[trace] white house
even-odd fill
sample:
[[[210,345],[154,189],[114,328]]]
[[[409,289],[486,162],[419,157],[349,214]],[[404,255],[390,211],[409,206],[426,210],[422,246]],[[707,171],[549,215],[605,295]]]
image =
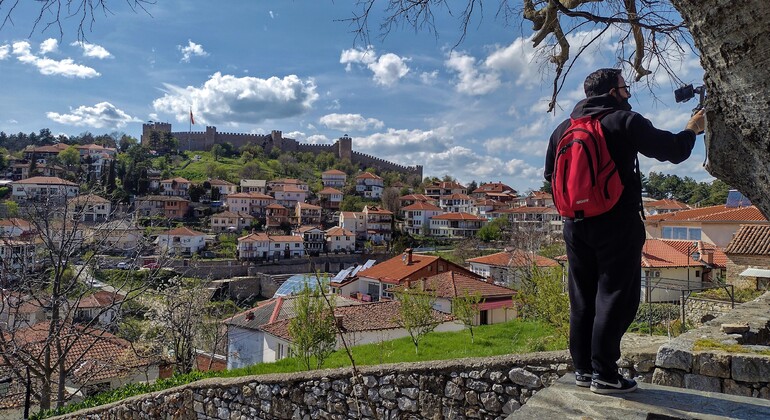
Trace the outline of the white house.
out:
[[[375,199],[380,198],[384,189],[384,182],[383,178],[369,172],[365,172],[355,177],[356,187],[356,193],[362,196]]]
[[[251,192],[263,194],[267,194],[267,180],[240,179],[240,192]]]
[[[435,205],[424,201],[418,201],[401,209],[402,215],[404,219],[404,232],[414,235],[422,235],[430,232],[430,219],[445,212],[442,209]]]
[[[307,198],[308,191],[291,184],[284,184],[282,185],[277,185],[272,189],[272,193],[277,203],[278,203],[288,208],[295,208],[298,203],[303,203]]]
[[[430,232],[432,236],[450,237],[454,238],[471,237],[475,236],[478,231],[483,225],[487,223],[487,218],[477,216],[467,213],[445,213],[431,218],[430,227]]]
[[[120,315],[119,308],[119,304],[125,297],[119,293],[100,290],[92,294],[81,298],[75,305],[75,322],[90,322],[94,320],[103,328],[116,327]]]
[[[471,213],[473,206],[473,200],[469,195],[465,194],[454,193],[454,194],[446,195],[439,197],[439,206],[445,213]]]
[[[297,296],[287,296],[285,297],[277,297],[266,301],[260,302],[258,306],[235,315],[223,321],[227,328],[227,369],[233,369],[253,365],[259,363],[274,361],[273,357],[267,360],[265,358],[265,342],[262,326],[287,319],[295,314],[294,305]],[[335,303],[335,307],[340,308],[345,306],[362,304],[361,302],[349,299],[336,295],[328,295]],[[287,347],[279,351],[271,350],[271,355],[276,353],[286,355],[288,351]]]
[[[349,230],[339,227],[332,227],[326,231],[326,249],[331,252],[345,250],[349,252],[355,250],[355,235]]]
[[[225,212],[216,213],[211,215],[210,224],[211,229],[215,232],[235,231],[240,232],[251,225],[255,218],[247,213],[241,212],[223,211]]]
[[[340,170],[334,169],[330,169],[322,173],[322,183],[324,187],[341,188],[345,186],[346,180],[346,173]]]
[[[237,246],[238,258],[242,260],[265,259],[276,259],[300,257],[305,255],[303,238],[298,236],[284,235],[269,235],[265,233],[249,233],[251,234],[238,238]]]
[[[114,252],[116,251],[125,254],[129,254],[137,251],[144,237],[144,230],[133,223],[125,220],[116,220],[104,223],[91,227],[87,237],[90,237],[93,243],[106,248]]]
[[[517,290],[521,285],[521,281],[531,270],[533,266],[543,269],[558,269],[561,265],[555,260],[538,255],[535,253],[516,249],[514,250],[507,250],[500,252],[470,259],[466,261],[470,266],[471,271],[489,280],[490,279],[499,284],[507,286]]]
[[[391,211],[383,209],[377,206],[365,206],[363,212],[366,223],[366,232],[367,240],[369,240],[376,244],[391,241],[393,214]]]
[[[206,234],[201,232],[196,231],[186,227],[179,227],[158,235],[157,242],[160,252],[165,252],[171,255],[191,255],[197,253],[205,247],[205,242]]]
[[[162,195],[173,196],[186,197],[189,195],[188,192],[191,185],[191,181],[181,177],[172,178],[160,181],[160,185],[162,190]]]
[[[226,201],[228,210],[234,213],[246,213],[259,216],[265,216],[268,205],[275,203],[275,198],[262,193],[252,192],[243,192],[239,193],[233,194],[227,196]]]
[[[110,201],[102,197],[95,194],[85,194],[69,200],[69,206],[68,210],[72,217],[84,222],[105,222],[110,218],[112,210]]]
[[[0,220],[0,237],[12,238],[16,238],[34,230],[34,226],[28,221],[23,219],[17,218],[11,218],[9,219],[4,219]]]
[[[320,200],[321,207],[327,209],[335,210],[339,209],[341,203],[343,199],[343,192],[335,188],[331,187],[326,187],[317,193]]]
[[[339,214],[338,226],[354,233],[357,240],[366,240],[366,219],[363,212],[348,212],[344,211]]]
[[[317,255],[325,251],[326,240],[325,236],[326,232],[320,228],[315,226],[301,226],[293,231],[293,235],[302,238],[305,250],[305,252],[311,255]]]
[[[57,198],[69,198],[76,197],[79,193],[79,186],[72,182],[56,177],[44,177],[39,176],[11,182],[12,190],[11,197],[20,200],[25,200],[29,199],[36,200],[43,199],[48,197]]]
[[[642,279],[641,301],[646,302],[678,302],[681,298],[683,291],[700,289],[704,283],[715,283],[717,279],[725,277],[726,273],[727,257],[721,249],[714,245],[703,241],[654,239],[648,238],[643,246],[641,263]]]
[[[224,198],[231,194],[237,193],[237,187],[236,185],[227,181],[218,179],[210,179],[208,182],[212,189],[218,190],[220,197]]]

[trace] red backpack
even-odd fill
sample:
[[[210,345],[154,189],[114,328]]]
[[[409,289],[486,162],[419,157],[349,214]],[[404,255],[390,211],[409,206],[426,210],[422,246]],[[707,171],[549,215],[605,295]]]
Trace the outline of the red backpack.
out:
[[[600,121],[607,113],[594,116],[589,115],[570,120],[570,124],[558,142],[551,181],[554,203],[561,216],[579,219],[600,215],[610,210],[618,201],[623,190],[623,186],[615,164],[610,155]]]

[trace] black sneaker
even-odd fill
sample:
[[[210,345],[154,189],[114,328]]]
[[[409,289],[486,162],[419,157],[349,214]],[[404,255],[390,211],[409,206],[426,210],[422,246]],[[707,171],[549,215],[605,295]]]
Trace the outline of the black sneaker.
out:
[[[575,371],[575,382],[576,386],[583,387],[590,387],[592,380],[592,374],[579,371]]]
[[[619,375],[614,381],[607,381],[594,374],[590,386],[591,391],[597,394],[619,394],[632,392],[637,389],[637,384],[635,380],[631,379],[627,379]]]

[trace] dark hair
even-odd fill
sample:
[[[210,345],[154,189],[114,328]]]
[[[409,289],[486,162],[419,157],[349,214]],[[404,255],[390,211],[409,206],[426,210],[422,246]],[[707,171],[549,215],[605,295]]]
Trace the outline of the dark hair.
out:
[[[604,68],[595,71],[587,76],[584,82],[584,90],[587,97],[597,96],[609,93],[610,90],[618,87],[618,78],[622,73],[620,69]]]

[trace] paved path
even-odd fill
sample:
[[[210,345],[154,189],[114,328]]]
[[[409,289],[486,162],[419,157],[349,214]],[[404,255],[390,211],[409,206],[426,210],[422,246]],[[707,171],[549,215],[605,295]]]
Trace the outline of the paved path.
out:
[[[635,392],[618,396],[609,396],[593,394],[588,388],[574,386],[574,375],[568,373],[551,386],[538,392],[523,406],[509,416],[506,420],[532,419],[578,419],[582,420],[603,419],[614,419],[631,420],[642,419],[689,420],[742,419],[751,420],[770,419],[770,400],[697,391],[639,382],[639,389]]]

